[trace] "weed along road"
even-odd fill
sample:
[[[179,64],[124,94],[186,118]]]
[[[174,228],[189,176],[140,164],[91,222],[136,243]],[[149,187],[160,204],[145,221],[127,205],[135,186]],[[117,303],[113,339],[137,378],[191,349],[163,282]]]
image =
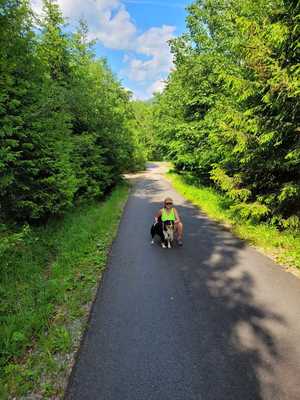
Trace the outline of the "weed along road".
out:
[[[300,305],[300,280],[210,220],[174,191],[162,174],[163,166],[155,163],[149,165],[148,171],[135,178],[135,185],[124,211],[118,235],[112,247],[109,264],[92,310],[88,328],[82,343],[68,386],[65,399],[94,400],[300,400]],[[172,197],[184,223],[184,246],[166,249],[150,244],[149,230],[155,213],[167,195]]]

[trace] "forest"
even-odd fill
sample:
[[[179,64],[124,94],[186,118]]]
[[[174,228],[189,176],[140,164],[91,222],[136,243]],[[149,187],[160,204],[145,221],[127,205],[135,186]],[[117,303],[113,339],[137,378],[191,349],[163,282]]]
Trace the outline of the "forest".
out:
[[[88,26],[84,20],[79,20],[75,31],[69,29],[56,0],[44,0],[42,15],[33,13],[29,0],[0,0],[0,254],[1,258],[0,277],[0,398],[7,398],[8,394],[22,395],[36,380],[32,374],[39,375],[48,367],[53,369],[53,355],[59,346],[68,348],[71,341],[65,325],[81,315],[80,305],[91,300],[93,287],[105,262],[107,249],[110,245],[127,191],[121,182],[123,172],[145,168],[145,152],[137,135],[134,110],[129,93],[112,72],[106,60],[95,56],[94,43],[88,39]],[[20,361],[34,342],[45,348],[37,357],[34,374],[30,356],[25,367]],[[58,309],[68,304],[66,316],[57,319]],[[45,353],[48,360],[45,366]]]
[[[198,0],[188,8],[187,32],[170,43],[176,66],[168,78],[164,92],[156,97],[152,107],[156,149],[162,157],[173,161],[177,171],[188,171],[199,183],[215,187],[228,197],[228,207],[243,220],[267,222],[281,229],[300,231],[300,131],[299,125],[300,107],[300,49],[299,45],[300,29],[299,18],[300,2],[291,0],[255,0]]]
[[[0,103],[0,201],[1,205],[0,216],[2,231],[5,230],[5,224],[38,223],[45,221],[54,215],[61,215],[69,208],[81,199],[100,198],[118,181],[122,172],[144,166],[144,156],[137,143],[134,131],[130,126],[133,115],[129,94],[112,73],[105,59],[96,58],[93,49],[93,43],[88,41],[88,27],[84,21],[79,21],[76,33],[67,33],[65,21],[56,2],[44,0],[43,18],[34,15],[27,1],[11,0],[3,0],[0,6],[0,35],[1,39],[0,58],[1,92]]]
[[[8,394],[20,396],[35,388],[46,398],[62,393],[56,388],[57,368],[54,354],[74,347],[74,339],[65,326],[80,317],[100,277],[128,192],[122,178],[124,172],[144,171],[147,161],[171,161],[177,176],[185,177],[194,185],[211,189],[222,197],[222,207],[241,221],[256,225],[271,226],[279,235],[290,234],[288,252],[300,236],[300,2],[295,0],[196,0],[187,8],[186,33],[169,41],[174,63],[163,90],[148,101],[136,100],[112,71],[106,59],[95,55],[95,42],[89,40],[89,28],[84,19],[80,20],[75,31],[70,30],[56,0],[43,0],[43,14],[35,15],[28,0],[0,0],[0,269],[1,327],[0,338],[0,397]],[[51,381],[36,383],[45,369],[50,371]],[[294,261],[299,255],[299,249],[294,249]]]
[[[269,222],[282,229],[299,230],[300,184],[299,71],[299,1],[266,0],[248,1],[226,0],[195,1],[188,9],[187,32],[170,43],[174,59],[174,68],[167,80],[165,90],[150,102],[132,101],[130,95],[112,73],[104,59],[97,59],[93,52],[93,43],[88,41],[88,27],[84,21],[79,21],[77,32],[67,35],[63,17],[56,2],[44,0],[44,18],[35,17],[26,1],[6,0],[1,5],[1,48],[0,58],[1,78],[0,118],[1,124],[0,217],[3,231],[6,224],[44,221],[52,215],[62,214],[79,199],[101,197],[116,183],[123,171],[143,168],[146,159],[165,159],[173,161],[177,171],[188,171],[203,184],[212,185],[229,196],[232,210],[244,219]]]

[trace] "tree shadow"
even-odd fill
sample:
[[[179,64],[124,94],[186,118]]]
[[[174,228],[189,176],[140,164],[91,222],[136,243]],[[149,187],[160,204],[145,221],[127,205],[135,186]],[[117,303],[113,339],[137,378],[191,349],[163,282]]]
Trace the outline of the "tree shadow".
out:
[[[294,391],[284,391],[282,381],[278,382],[278,365],[282,364],[285,355],[276,331],[286,332],[289,328],[285,318],[260,296],[257,276],[251,272],[251,263],[260,262],[261,258],[253,260],[251,253],[244,243],[209,219],[173,190],[170,184],[161,177],[154,164],[151,173],[141,174],[134,178],[135,186],[125,208],[118,234],[111,251],[110,261],[91,313],[89,326],[83,339],[77,362],[72,374],[65,399],[75,399],[138,400],[142,399],[183,400],[293,400],[300,398],[289,394],[298,392],[298,384],[294,383]],[[158,245],[150,246],[150,228],[154,215],[168,194],[172,197],[184,223],[184,246],[171,249],[163,249]],[[295,366],[287,366],[291,371]]]
[[[269,306],[263,304],[256,298],[255,291],[256,282],[247,265],[251,264],[251,258],[247,261],[241,259],[241,254],[246,245],[240,240],[198,211],[188,202],[177,197],[175,204],[183,220],[185,229],[184,240],[184,247],[165,250],[156,247],[153,252],[159,252],[160,256],[168,259],[170,267],[179,266],[192,309],[198,338],[195,349],[195,369],[193,379],[195,395],[206,400],[260,399],[273,398],[283,399],[273,373],[273,366],[280,361],[281,357],[277,341],[273,334],[273,327],[285,325],[285,319]],[[156,179],[147,178],[136,185],[135,199],[148,202],[149,214],[153,214],[163,203],[156,200],[167,192],[165,185]]]

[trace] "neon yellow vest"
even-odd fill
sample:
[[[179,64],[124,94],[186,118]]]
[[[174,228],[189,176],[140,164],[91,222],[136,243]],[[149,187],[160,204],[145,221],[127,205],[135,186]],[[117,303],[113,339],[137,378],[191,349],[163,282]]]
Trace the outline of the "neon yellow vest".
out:
[[[163,208],[162,213],[162,214],[161,218],[162,222],[169,221],[175,221],[176,217],[175,219],[175,213],[173,207],[169,213],[167,213],[165,208]]]

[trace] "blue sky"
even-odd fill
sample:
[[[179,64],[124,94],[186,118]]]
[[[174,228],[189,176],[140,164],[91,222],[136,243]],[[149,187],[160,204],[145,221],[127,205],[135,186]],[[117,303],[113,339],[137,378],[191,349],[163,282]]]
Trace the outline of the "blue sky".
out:
[[[69,20],[71,26],[82,17],[86,18],[90,31],[90,39],[97,39],[96,50],[97,56],[106,57],[113,71],[121,81],[124,86],[133,92],[135,98],[147,99],[152,96],[153,91],[161,91],[163,87],[163,82],[172,67],[172,58],[167,41],[173,37],[180,35],[185,29],[185,21],[186,13],[185,8],[191,1],[183,0],[84,0],[57,0],[65,17]],[[39,13],[41,8],[41,0],[32,0],[33,7]]]

